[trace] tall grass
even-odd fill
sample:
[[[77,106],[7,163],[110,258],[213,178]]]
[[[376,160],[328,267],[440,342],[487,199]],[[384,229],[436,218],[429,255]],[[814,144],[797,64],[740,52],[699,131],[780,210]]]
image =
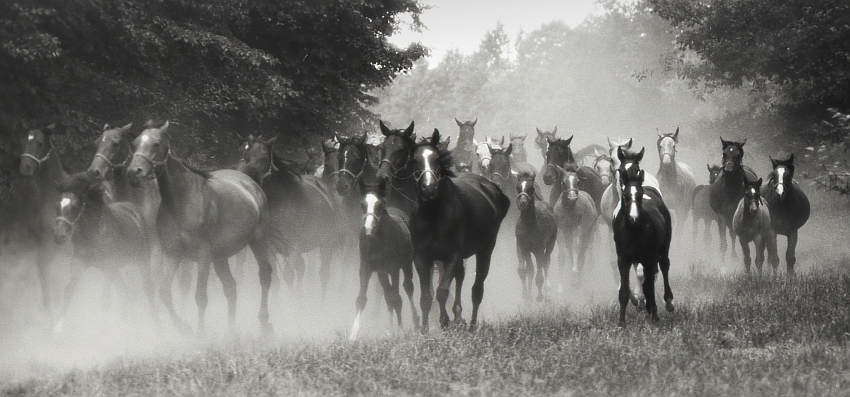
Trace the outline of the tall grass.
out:
[[[255,341],[207,347],[197,352],[157,358],[121,360],[89,370],[36,374],[33,378],[4,385],[3,395],[447,395],[534,395],[551,394],[606,395],[843,395],[850,387],[850,276],[840,270],[804,274],[794,279],[743,276],[723,277],[697,273],[673,286],[680,296],[711,296],[711,299],[681,299],[674,314],[662,313],[660,323],[652,323],[631,307],[628,314],[629,325],[624,329],[617,328],[615,304],[599,304],[580,314],[555,305],[495,324],[484,323],[476,333],[454,329],[423,336],[407,333],[349,343],[342,336],[330,344]]]

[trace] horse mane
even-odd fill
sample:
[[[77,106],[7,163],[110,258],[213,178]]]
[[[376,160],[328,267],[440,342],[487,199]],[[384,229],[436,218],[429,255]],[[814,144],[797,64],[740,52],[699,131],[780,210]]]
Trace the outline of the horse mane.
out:
[[[286,185],[293,184],[297,184],[302,182],[302,175],[295,163],[284,159],[278,155],[273,150],[271,151],[272,159],[272,164],[278,171],[272,173],[274,178]]]
[[[532,170],[520,170],[517,175],[517,179],[535,179],[536,177],[536,171]]]
[[[438,156],[438,162],[440,169],[442,175],[446,176],[455,177],[456,174],[453,170],[454,161],[450,150],[446,149],[442,149],[439,145],[435,146],[431,144],[431,137],[423,138],[419,143],[414,146],[414,151],[420,147],[428,147],[437,152]]]
[[[174,157],[178,161],[189,170],[194,173],[204,178],[205,179],[209,179],[212,175],[212,170],[202,169],[192,164],[187,160]]]

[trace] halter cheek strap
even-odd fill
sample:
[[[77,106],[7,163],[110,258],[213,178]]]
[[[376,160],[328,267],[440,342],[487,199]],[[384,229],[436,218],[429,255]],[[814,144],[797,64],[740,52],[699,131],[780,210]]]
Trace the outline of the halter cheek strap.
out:
[[[73,221],[68,220],[65,216],[60,215],[56,217],[56,220],[64,223],[68,225],[73,228],[78,220],[80,219],[85,209],[86,205],[85,201],[83,201],[80,209]]]
[[[153,168],[153,172],[149,175],[147,179],[154,179],[157,177],[157,173],[156,168],[164,165],[171,156],[170,152],[170,148],[167,148],[166,156],[163,160],[159,161],[154,161],[149,157],[141,153],[134,153],[133,156],[135,157],[137,156],[145,160],[151,164]]]
[[[108,157],[100,153],[96,153],[94,158],[100,158],[104,161],[113,169],[120,169],[126,167],[126,158],[124,162],[117,163],[117,164],[112,162]],[[131,158],[133,154],[128,147],[128,151],[131,156]]]
[[[19,157],[24,158],[29,158],[35,161],[39,166],[49,158],[52,152],[53,148],[51,146],[51,148],[44,157],[40,159],[28,153],[24,153]]]

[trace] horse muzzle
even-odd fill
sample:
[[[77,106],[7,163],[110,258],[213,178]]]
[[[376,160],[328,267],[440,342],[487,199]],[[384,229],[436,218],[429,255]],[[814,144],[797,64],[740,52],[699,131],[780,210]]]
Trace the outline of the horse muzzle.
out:
[[[724,162],[723,171],[725,173],[729,173],[734,172],[735,168],[735,167],[734,163],[730,162],[726,162],[725,164]]]
[[[543,180],[544,184],[548,185],[552,185],[555,181],[555,175],[547,170],[548,171],[543,174]]]
[[[72,226],[67,222],[63,219],[59,219],[57,218],[54,222],[53,233],[54,241],[58,244],[63,244],[68,241],[72,233]]]
[[[28,177],[32,177],[35,173],[38,167],[38,166],[33,164],[33,161],[23,158],[22,158],[20,162],[19,171],[23,176]]]
[[[775,190],[776,194],[778,195],[780,199],[783,198],[784,198],[785,193],[785,189],[784,184],[777,184]]]
[[[528,208],[530,203],[530,200],[527,194],[520,194],[517,198],[516,200],[518,209],[520,210],[524,210]]]
[[[664,153],[661,158],[661,163],[665,165],[669,165],[672,161],[672,156],[668,153]]]
[[[610,185],[611,183],[611,179],[609,175],[605,174],[604,174],[600,176],[600,179],[604,185]]]

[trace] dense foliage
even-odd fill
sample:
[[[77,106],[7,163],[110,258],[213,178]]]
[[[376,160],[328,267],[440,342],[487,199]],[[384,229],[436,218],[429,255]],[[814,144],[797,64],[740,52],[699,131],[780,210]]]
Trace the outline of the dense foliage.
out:
[[[410,68],[415,60],[426,54],[425,48],[415,43],[402,50],[386,41],[399,26],[399,15],[411,15],[416,27],[422,8],[417,0],[322,0],[318,1],[226,0],[40,0],[21,2],[0,2],[0,125],[6,135],[30,126],[60,121],[67,133],[61,143],[72,152],[85,149],[105,122],[146,120],[150,118],[175,120],[195,146],[229,154],[228,139],[239,133],[279,133],[295,139],[337,131],[360,130],[375,117],[363,107],[376,101],[369,91],[389,84],[395,74]],[[204,153],[207,161],[216,162],[216,152]]]

